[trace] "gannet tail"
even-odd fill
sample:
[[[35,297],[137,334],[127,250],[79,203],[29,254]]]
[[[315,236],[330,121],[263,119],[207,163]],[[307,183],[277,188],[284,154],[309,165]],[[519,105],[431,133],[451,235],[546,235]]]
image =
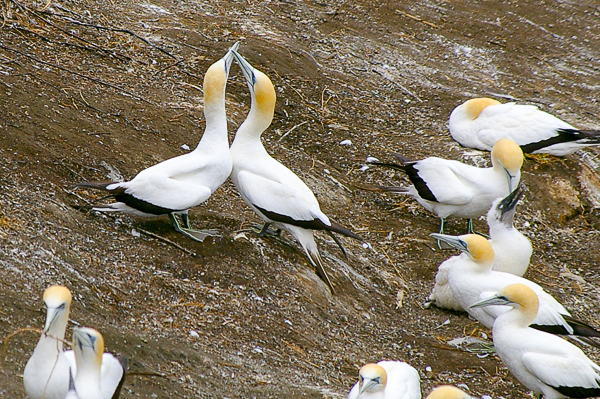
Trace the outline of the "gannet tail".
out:
[[[556,144],[573,142],[585,145],[600,145],[600,130],[588,130],[566,129],[558,129],[557,131],[558,135],[536,142],[531,143],[521,146],[522,151],[525,153],[532,153],[543,148],[549,147]]]
[[[378,189],[382,191],[386,191],[390,192],[406,194],[410,194],[409,187],[394,186],[388,187],[390,186],[378,186]]]
[[[318,276],[326,283],[330,290],[333,295],[335,293],[332,282],[330,280],[328,275],[325,270],[320,254],[313,239],[314,248],[310,248],[304,247],[305,251],[309,259],[315,268]]]
[[[107,185],[108,186],[115,183],[113,182],[84,182],[76,184],[76,187],[80,187],[89,188],[106,191],[111,191],[107,189]]]

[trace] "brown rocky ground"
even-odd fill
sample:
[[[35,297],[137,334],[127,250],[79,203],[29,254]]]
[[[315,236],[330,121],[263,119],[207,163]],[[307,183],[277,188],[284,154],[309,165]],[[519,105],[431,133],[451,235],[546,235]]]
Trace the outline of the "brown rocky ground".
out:
[[[600,9],[594,1],[445,1],[375,2],[365,0],[322,2],[260,1],[181,2],[176,0],[51,2],[47,5],[0,0],[4,24],[0,30],[0,335],[44,322],[40,295],[49,284],[65,284],[74,291],[73,322],[98,328],[106,337],[108,349],[128,356],[133,374],[126,381],[122,398],[269,397],[345,397],[362,363],[384,359],[405,359],[421,372],[423,393],[439,383],[466,384],[474,395],[521,397],[529,395],[493,355],[482,359],[449,346],[447,340],[467,334],[479,335],[478,324],[463,315],[422,307],[438,264],[454,252],[439,251],[427,235],[437,229],[437,220],[408,199],[361,190],[358,185],[403,182],[403,178],[381,170],[360,171],[366,157],[398,152],[414,158],[436,155],[483,164],[489,155],[463,149],[451,140],[445,125],[451,109],[469,97],[487,95],[533,103],[582,128],[598,128],[597,97],[599,74]],[[351,257],[347,262],[327,236],[319,236],[319,244],[339,294],[331,297],[292,238],[260,239],[245,230],[258,218],[246,207],[229,181],[206,204],[191,211],[195,226],[219,228],[224,237],[197,244],[174,232],[167,219],[113,218],[77,210],[95,194],[72,189],[76,182],[134,176],[139,170],[196,146],[203,129],[201,84],[204,72],[235,40],[244,40],[240,52],[272,78],[279,95],[273,127],[262,136],[271,153],[300,175],[317,194],[324,212],[363,235],[373,246],[372,252],[349,240],[343,240]],[[533,242],[536,250],[527,276],[545,287],[579,317],[599,327],[599,214],[598,149],[589,149],[563,159],[527,159],[524,169],[525,203],[519,207],[518,226]],[[21,373],[37,337],[27,332],[8,341],[6,363],[0,375],[0,398],[24,398]],[[247,113],[249,100],[242,76],[234,64],[228,88],[228,110],[232,135]],[[448,229],[462,233],[463,221],[454,221]],[[179,248],[146,234],[144,230],[173,241]],[[352,146],[338,144],[350,138]]]

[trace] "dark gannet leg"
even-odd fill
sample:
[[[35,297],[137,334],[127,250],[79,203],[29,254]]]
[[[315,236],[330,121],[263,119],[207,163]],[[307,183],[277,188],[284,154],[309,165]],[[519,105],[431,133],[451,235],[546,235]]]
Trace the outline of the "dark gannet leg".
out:
[[[182,214],[182,219],[186,227],[181,227],[181,226],[174,213],[169,213],[169,217],[172,222],[174,229],[178,232],[194,240],[199,242],[203,242],[206,237],[210,236],[221,237],[218,231],[214,230],[196,230],[190,228],[189,219],[187,214]]]
[[[444,234],[444,232],[445,218],[440,218],[440,225],[439,234]],[[447,249],[447,247],[442,245],[442,241],[440,239],[436,239],[437,243],[439,249]]]
[[[489,236],[483,233],[475,231],[473,227],[473,221],[472,219],[468,219],[468,227],[467,234],[477,234],[482,236],[487,239],[491,238]]]
[[[258,233],[258,237],[272,236],[279,237],[281,236],[282,230],[278,228],[270,228],[270,227],[272,223],[270,222],[265,222],[261,229],[260,227],[259,229],[260,225],[256,224],[253,223],[252,229],[256,231]]]

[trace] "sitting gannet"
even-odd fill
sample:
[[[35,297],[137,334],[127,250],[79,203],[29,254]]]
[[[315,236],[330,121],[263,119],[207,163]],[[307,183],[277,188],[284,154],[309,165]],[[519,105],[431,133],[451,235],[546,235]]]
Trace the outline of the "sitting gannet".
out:
[[[359,380],[353,387],[348,395],[348,399],[421,399],[420,384],[420,376],[416,369],[404,362],[396,361],[381,361],[376,364],[372,363],[364,365],[359,372]]]
[[[472,304],[470,308],[476,308],[499,305],[510,306],[512,309],[498,316],[493,325],[492,332],[494,345],[496,352],[512,374],[524,385],[539,395],[543,394],[546,399],[599,397],[600,393],[600,367],[587,357],[580,349],[563,339],[529,327],[535,321],[539,303],[536,293],[524,284],[510,284],[489,298]]]
[[[491,270],[494,263],[494,253],[490,243],[484,238],[475,234],[456,236],[451,236],[440,234],[431,234],[436,238],[463,252],[451,265],[447,274],[447,281],[453,297],[459,305],[473,317],[490,329],[494,323],[494,319],[510,309],[506,307],[492,306],[484,309],[471,307],[471,305],[494,294],[509,285],[517,283],[525,285],[534,291],[539,298],[539,308],[532,327],[555,334],[570,335],[586,343],[597,346],[598,344],[587,337],[600,337],[600,333],[588,325],[571,317],[569,312],[557,301],[540,286],[524,278],[507,273]]]
[[[117,201],[107,205],[94,206],[94,210],[105,212],[119,211],[140,216],[155,216],[168,214],[174,226],[175,230],[197,241],[203,241],[211,232],[191,229],[188,217],[188,210],[207,200],[212,194],[228,177],[232,168],[232,161],[230,156],[225,105],[225,89],[229,71],[233,58],[233,51],[238,48],[239,43],[235,43],[224,57],[209,67],[204,78],[204,110],[206,125],[204,133],[196,149],[189,153],[163,161],[140,172],[130,182],[83,182],[78,186],[108,191]],[[181,215],[184,226],[182,228],[175,215]]]
[[[72,299],[71,292],[64,286],[51,286],[44,291],[43,298],[47,311],[45,327],[38,343],[31,357],[26,364],[23,375],[25,390],[30,399],[64,399],[69,388],[70,363],[63,351],[63,343]]]
[[[600,131],[588,131],[578,130],[569,124],[550,114],[540,110],[535,105],[522,105],[510,102],[504,104],[489,98],[476,98],[467,101],[454,109],[449,117],[449,129],[453,138],[463,146],[483,150],[491,150],[495,142],[502,138],[509,138],[520,145],[524,153],[545,153],[557,156],[565,156],[587,146],[600,144]]]
[[[268,154],[260,139],[261,134],[271,123],[273,117],[276,98],[275,89],[270,79],[263,73],[252,67],[244,58],[234,51],[236,59],[242,70],[251,94],[251,109],[246,119],[238,129],[230,149],[233,162],[231,178],[245,202],[266,222],[261,234],[265,233],[269,225],[272,224],[291,233],[301,245],[319,275],[333,292],[333,286],[324,268],[313,234],[313,230],[324,230],[331,236],[345,253],[340,241],[331,233],[334,232],[363,241],[360,237],[342,226],[330,220],[320,209],[319,203],[310,188],[295,174]]]
[[[104,352],[104,340],[101,334],[96,330],[89,328],[74,328],[73,334],[74,354],[76,366],[72,371],[74,375],[74,387],[80,399],[114,399],[118,398],[123,383],[125,378],[126,360]]]
[[[404,171],[412,183],[410,187],[379,187],[383,190],[411,195],[425,208],[440,218],[440,233],[443,233],[445,219],[450,216],[469,219],[469,232],[473,232],[471,220],[486,214],[490,208],[494,200],[505,197],[516,188],[519,183],[521,174],[520,170],[523,163],[523,154],[519,146],[509,139],[501,139],[494,146],[491,153],[492,168],[480,168],[452,160],[448,160],[436,157],[431,157],[418,161],[407,161],[404,157],[394,154],[403,164],[398,165],[376,162],[369,162],[374,164],[396,168]]]
[[[475,399],[460,389],[453,386],[448,385],[444,385],[435,388],[427,397],[426,399]]]

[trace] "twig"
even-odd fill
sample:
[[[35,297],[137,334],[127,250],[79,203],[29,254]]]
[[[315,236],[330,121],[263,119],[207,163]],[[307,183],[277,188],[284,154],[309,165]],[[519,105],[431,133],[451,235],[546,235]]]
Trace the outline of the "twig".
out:
[[[412,15],[400,10],[395,10],[395,14],[399,14],[405,16],[414,20],[435,28],[439,28],[439,26],[433,23],[427,21],[419,17]]]
[[[176,62],[169,65],[157,71],[152,75],[153,77],[162,72],[168,69],[178,65],[184,61],[184,59],[182,58]]]
[[[294,126],[281,136],[278,140],[279,143],[284,137],[285,137],[297,128],[307,123],[308,123],[308,121],[304,121]]]
[[[385,79],[391,82],[416,99],[420,102],[423,102],[423,100],[399,83],[395,81],[387,76],[382,72],[376,69],[373,69],[373,71],[381,76]]]
[[[20,328],[4,337],[3,336],[2,357],[0,363],[0,372],[2,372],[6,358],[8,347],[8,343],[10,339],[19,334],[23,332],[34,332],[39,334],[43,334],[43,331],[41,329],[32,327],[27,327],[23,328]],[[49,334],[45,335],[49,337],[66,344],[72,346],[71,342],[67,341],[63,339],[60,339]]]
[[[159,235],[146,230],[142,229],[138,227],[134,227],[128,224],[125,224],[129,227],[134,228],[139,231],[149,236],[164,242],[175,247],[179,249],[185,253],[191,256],[196,257],[197,255],[196,253],[183,247],[180,245],[166,238]]]

